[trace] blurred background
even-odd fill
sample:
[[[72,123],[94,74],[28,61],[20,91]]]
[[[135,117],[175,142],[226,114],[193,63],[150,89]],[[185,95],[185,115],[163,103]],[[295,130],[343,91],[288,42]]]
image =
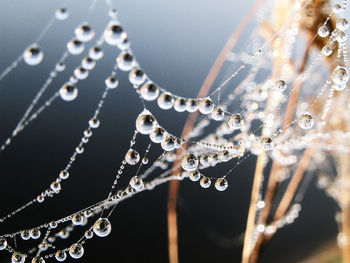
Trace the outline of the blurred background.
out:
[[[192,1],[130,0],[112,2],[118,11],[118,16],[129,37],[133,51],[138,61],[149,77],[162,87],[176,94],[186,97],[195,97],[210,68],[230,35],[252,5],[253,0],[237,1],[222,0],[214,1]],[[71,102],[57,100],[21,133],[0,157],[0,217],[6,215],[41,193],[65,166],[79,141],[104,89],[104,80],[111,73],[117,54],[116,48],[104,44],[104,58],[99,61],[87,80],[78,82],[79,97]],[[0,233],[6,233],[35,226],[70,214],[105,198],[126,151],[135,128],[135,119],[143,108],[133,89],[127,80],[127,73],[118,71],[119,87],[111,92],[100,115],[101,125],[85,149],[85,153],[78,158],[71,170],[71,177],[67,182],[63,182],[61,194],[39,205],[35,205],[0,225]],[[229,176],[229,188],[224,192],[218,192],[213,188],[205,189],[187,179],[181,183],[178,212],[179,232],[179,252],[180,262],[240,262],[243,236],[250,198],[251,184],[253,180],[255,157],[250,157]],[[121,262],[167,262],[167,197],[168,185],[163,185],[152,191],[141,193],[119,205],[111,217],[112,233],[104,239],[94,238],[85,244],[85,253],[80,262],[99,262],[111,260]],[[48,77],[50,71],[66,49],[66,43],[73,37],[75,28],[87,20],[99,37],[109,20],[108,7],[103,0],[97,1],[94,11],[89,12],[91,0],[74,0],[64,6],[69,10],[70,17],[63,21],[56,21],[40,43],[44,56],[42,63],[34,67],[28,66],[23,62],[0,83],[0,137],[1,143],[8,137],[36,93]],[[303,202],[303,208],[296,222],[279,231],[262,253],[261,262],[301,262],[327,244],[335,245],[337,229],[334,217],[337,208],[334,202],[316,187],[313,178]],[[0,5],[0,72],[7,66],[32,43],[54,15],[56,9],[63,6],[64,2],[56,0],[1,0]],[[179,137],[188,114],[160,110],[154,102],[146,105],[165,128]],[[57,77],[43,97],[42,103],[65,83],[95,40],[86,45],[86,51],[81,56],[71,56],[67,59],[66,70]],[[217,176],[227,171],[227,166],[208,170],[207,175]],[[149,159],[155,159],[161,151],[159,145],[154,145]],[[9,262],[11,256],[6,252],[0,252],[0,262]],[[148,140],[138,139],[136,147],[142,152]],[[248,28],[239,44],[246,45],[244,40],[252,28]],[[223,81],[225,74],[224,70],[216,85]],[[80,237],[73,235],[67,245]],[[127,184],[128,175],[121,184]]]

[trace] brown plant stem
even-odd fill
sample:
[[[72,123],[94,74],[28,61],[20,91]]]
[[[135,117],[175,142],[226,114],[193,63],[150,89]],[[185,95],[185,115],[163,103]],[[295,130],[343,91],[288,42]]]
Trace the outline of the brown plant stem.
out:
[[[342,251],[343,263],[350,263],[350,176],[350,171],[349,156],[345,154],[341,154],[339,158],[339,163],[341,167],[341,173],[340,175],[343,181],[343,185],[342,194],[340,202],[341,204],[342,220],[341,231],[345,238],[345,242],[341,246]]]
[[[278,183],[278,172],[282,166],[274,161],[270,173],[270,174],[266,192],[264,200],[265,202],[265,206],[262,212],[261,219],[261,224],[266,224],[271,208],[275,193]],[[295,111],[295,109],[301,89],[302,85],[300,81],[296,80],[293,84],[293,90],[289,99],[288,102],[284,119],[282,127],[285,129],[293,119]],[[242,258],[242,263],[252,263],[257,262],[261,247],[264,241],[264,235],[260,234],[257,241],[255,245],[251,250],[249,255],[245,255],[246,258],[244,262]],[[305,50],[301,64],[298,71],[300,74],[304,72],[306,68],[309,55],[310,47]],[[248,223],[253,224],[250,228],[250,233],[251,235],[254,228],[254,222],[247,221],[247,229],[248,231]],[[251,204],[249,212],[250,214],[251,209],[256,211],[256,202]],[[310,34],[307,40],[311,40],[313,36]],[[262,175],[258,176],[262,178]],[[262,173],[264,171],[259,171]],[[246,230],[246,235],[248,233]],[[252,195],[253,198],[253,192]],[[248,218],[249,219],[249,213]]]
[[[234,47],[237,41],[253,18],[256,10],[261,6],[264,0],[256,0],[249,12],[240,23],[229,38],[221,52],[218,56],[203,84],[198,94],[198,97],[206,97],[226,60],[228,55]],[[179,180],[170,182],[168,198],[168,237],[169,263],[178,263],[178,240],[177,217],[176,207],[179,188]],[[183,130],[181,137],[184,138],[192,131],[194,124],[198,116],[198,112],[194,112],[189,115]],[[177,154],[177,160],[174,164],[175,167],[179,162],[179,157],[182,156],[184,150],[187,149],[187,143],[185,143],[182,148],[178,149]],[[173,174],[179,173],[181,171],[180,168],[173,170]]]

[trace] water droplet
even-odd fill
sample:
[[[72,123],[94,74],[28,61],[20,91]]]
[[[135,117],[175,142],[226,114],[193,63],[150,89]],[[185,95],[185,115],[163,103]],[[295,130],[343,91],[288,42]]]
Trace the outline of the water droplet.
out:
[[[85,238],[87,239],[91,239],[93,236],[93,231],[89,230],[86,230],[84,234]]]
[[[122,70],[123,71],[130,71],[135,65],[135,61],[133,55],[127,52],[122,52],[118,57],[116,61],[117,61],[118,68]]]
[[[30,234],[28,230],[22,230],[20,234],[22,239],[25,240],[29,240],[30,236]]]
[[[77,39],[73,39],[67,43],[67,48],[70,54],[74,55],[78,55],[82,53],[84,51],[85,47],[83,43],[79,40]]]
[[[215,108],[211,114],[212,118],[216,121],[220,121],[223,120],[224,116],[224,112],[222,108],[218,107],[216,108]]]
[[[238,114],[234,114],[229,118],[228,123],[229,127],[233,128],[234,129],[238,129],[242,128],[243,124],[243,119],[241,115],[237,113]]]
[[[65,84],[60,88],[59,93],[62,99],[66,101],[71,101],[75,99],[78,95],[78,89],[74,86],[69,84]]]
[[[215,182],[215,188],[219,191],[223,191],[227,189],[228,185],[228,183],[226,179],[224,178],[218,178]]]
[[[71,245],[69,249],[69,253],[72,258],[77,259],[82,257],[84,253],[84,249],[81,244],[76,243],[72,245]]]
[[[349,23],[347,19],[343,17],[342,17],[338,19],[336,23],[336,28],[342,31],[346,31],[348,29],[349,25]]]
[[[34,228],[35,229],[30,230],[30,237],[33,239],[38,239],[40,237],[41,233],[42,232],[38,229]]]
[[[266,151],[272,150],[273,146],[273,142],[272,142],[271,138],[267,137],[263,137],[265,138],[262,138],[261,142],[264,149]]]
[[[126,33],[120,25],[115,23],[113,23],[109,25],[104,32],[104,36],[107,43],[111,45],[117,45],[127,38],[127,34]]]
[[[138,131],[142,134],[150,134],[154,129],[155,128],[157,123],[154,117],[148,112],[144,112],[146,113],[141,113],[138,117],[136,121],[136,127]]]
[[[284,92],[282,91],[286,90],[287,86],[286,82],[283,80],[279,80],[275,82],[275,89],[277,89],[279,91]]]
[[[61,72],[65,70],[65,64],[63,62],[59,62],[55,65],[57,66],[55,67],[58,72]]]
[[[111,8],[108,12],[109,16],[114,19],[117,17],[117,10],[115,8]]]
[[[181,97],[177,98],[176,99],[174,103],[174,109],[178,112],[184,112],[186,110],[187,104],[187,100],[183,98],[179,98]]]
[[[51,182],[50,188],[55,192],[59,192],[61,190],[61,186],[59,182],[53,182],[52,184]]]
[[[194,182],[199,180],[201,176],[200,172],[197,170],[195,170],[189,173],[189,179]]]
[[[186,103],[187,104],[186,109],[189,112],[193,112],[197,111],[199,106],[198,105],[198,101],[195,99],[188,99]]]
[[[335,84],[331,86],[333,87],[332,88],[338,91],[341,91],[345,89],[346,87],[346,85],[345,84],[341,85],[337,85]]]
[[[150,134],[150,138],[152,142],[157,143],[161,143],[165,136],[165,131],[164,129],[160,127],[156,127]]]
[[[346,41],[347,39],[347,34],[343,31],[338,31],[336,36],[336,40],[340,43],[342,43]]]
[[[58,20],[64,20],[68,18],[69,17],[69,13],[67,9],[65,8],[60,8],[56,10],[55,15]]]
[[[114,77],[108,77],[105,81],[106,86],[110,89],[113,89],[117,87],[119,83],[119,81]]]
[[[36,257],[34,257],[31,262],[32,263],[45,263],[45,261],[42,257],[38,256]]]
[[[65,261],[65,260],[67,256],[65,252],[60,250],[59,250],[55,253],[55,257],[57,261],[61,262]]]
[[[59,175],[59,176],[62,180],[66,180],[69,176],[69,172],[66,170],[62,170]]]
[[[172,108],[174,104],[174,100],[173,96],[169,93],[164,93],[159,96],[157,101],[160,108],[166,110]]]
[[[331,47],[327,45],[325,45],[322,49],[321,51],[324,56],[329,56],[331,55],[333,51]]]
[[[149,161],[147,157],[143,157],[145,158],[142,158],[142,164],[146,165],[146,163],[147,165]]]
[[[89,57],[85,57],[82,61],[81,65],[83,65],[81,66],[87,70],[91,70],[95,67],[96,63],[95,60]]]
[[[4,238],[0,238],[0,250],[2,250],[6,249],[7,245],[7,240]]]
[[[211,182],[210,178],[206,177],[202,177],[200,180],[200,186],[203,188],[209,188],[211,184]]]
[[[86,23],[84,23],[75,29],[75,34],[78,40],[83,41],[81,42],[86,42],[90,41],[94,38],[95,34],[95,33],[92,29],[90,25]]]
[[[129,74],[129,79],[130,83],[134,84],[135,85],[140,85],[144,83],[146,79],[146,74],[141,69],[137,68],[138,69],[133,69]]]
[[[347,68],[341,66],[337,66],[334,70],[332,74],[332,79],[335,84],[342,85],[347,83],[349,79],[349,74]]]
[[[18,252],[14,252],[12,255],[11,260],[12,263],[24,263],[26,258],[27,257],[23,254]]]
[[[204,166],[208,166],[209,164],[209,157],[206,155],[201,155],[200,158],[200,164]]]
[[[311,114],[310,113],[306,113],[301,116],[300,117],[298,122],[299,126],[303,129],[308,129],[312,128],[314,124],[314,120]]]
[[[72,217],[72,221],[73,225],[82,225],[84,221],[84,216],[82,214],[78,213],[76,215],[75,213]]]
[[[206,99],[202,99],[199,103],[199,111],[203,114],[209,114],[213,111],[214,107],[214,105],[213,101],[209,98],[204,98]]]
[[[332,8],[333,12],[336,13],[336,14],[341,12],[342,10],[342,8],[340,4],[334,4]]]
[[[89,53],[89,57],[90,57],[94,60],[98,60],[102,58],[104,54],[101,48],[97,46],[94,46],[90,48]]]
[[[187,153],[182,159],[181,164],[182,168],[186,171],[193,171],[197,169],[199,163],[198,158],[194,153]]]
[[[138,163],[140,159],[140,155],[139,154],[136,150],[132,149],[129,149],[129,150],[126,154],[125,158],[126,162],[130,165],[134,165]]]
[[[157,86],[153,83],[152,83],[148,82],[150,83],[146,83],[141,87],[140,91],[140,95],[141,93],[142,98],[148,101],[152,101],[156,99],[157,98],[159,94],[159,90]]]
[[[137,176],[135,176],[131,178],[129,183],[132,188],[137,191],[139,191],[143,189],[144,185],[143,180]]]
[[[31,45],[33,46],[28,47],[23,54],[23,56],[25,63],[32,66],[37,65],[43,60],[44,55],[40,48],[36,45]]]
[[[100,218],[94,223],[93,228],[93,230],[96,235],[100,237],[105,237],[110,234],[112,227],[111,229],[111,225],[108,219],[106,218]]]
[[[318,35],[321,37],[327,37],[329,34],[329,28],[328,30],[327,26],[324,25],[322,26],[318,29]]]
[[[176,138],[174,136],[168,135],[167,135],[161,143],[161,148],[162,146],[163,150],[167,151],[171,151],[175,149],[175,142]]]
[[[80,66],[74,70],[74,75],[77,79],[82,80],[87,78],[89,73],[89,71],[84,68],[85,67]]]
[[[89,121],[89,124],[90,128],[98,128],[100,124],[100,122],[95,116],[93,119],[92,117]]]

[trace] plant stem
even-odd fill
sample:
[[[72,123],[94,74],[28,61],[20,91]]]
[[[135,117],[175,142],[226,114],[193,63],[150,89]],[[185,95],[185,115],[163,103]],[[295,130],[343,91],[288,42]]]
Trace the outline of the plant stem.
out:
[[[206,97],[226,60],[227,57],[250,22],[253,18],[256,11],[262,4],[265,0],[256,0],[251,9],[231,35],[225,45],[212,67],[203,84],[199,92],[197,97]],[[179,181],[170,181],[168,200],[168,237],[169,263],[178,263],[178,240],[177,217],[176,205],[179,188]],[[192,130],[198,115],[198,112],[194,112],[189,115],[182,133],[182,138],[185,138]],[[183,154],[181,147],[177,152],[177,159]],[[179,173],[181,168],[174,170],[173,174]],[[187,149],[187,144],[183,145],[183,150]]]

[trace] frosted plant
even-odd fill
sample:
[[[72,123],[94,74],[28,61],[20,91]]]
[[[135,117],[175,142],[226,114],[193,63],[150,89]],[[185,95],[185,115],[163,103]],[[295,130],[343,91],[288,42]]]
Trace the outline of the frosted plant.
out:
[[[313,169],[320,173],[318,185],[339,204],[341,211],[339,244],[343,249],[344,262],[350,262],[350,224],[349,129],[350,104],[349,89],[349,64],[347,52],[348,9],[346,0],[333,2],[313,0],[305,1],[295,0],[266,2],[260,9],[260,18],[249,39],[249,47],[236,53],[231,51],[239,34],[235,31],[214,66],[208,78],[196,98],[188,98],[180,94],[175,94],[160,86],[156,80],[150,78],[132,51],[127,32],[117,17],[117,13],[111,2],[107,0],[109,21],[102,32],[95,31],[88,22],[83,22],[77,26],[62,55],[52,69],[47,79],[37,93],[12,132],[0,147],[0,153],[5,152],[12,142],[55,101],[60,99],[72,104],[79,95],[79,82],[90,78],[96,66],[103,59],[105,45],[113,46],[117,52],[114,66],[103,84],[105,87],[91,117],[82,131],[81,141],[74,147],[73,154],[54,180],[43,187],[42,192],[19,208],[1,218],[0,223],[6,222],[34,204],[40,204],[58,195],[69,180],[72,167],[88,145],[96,129],[101,126],[100,113],[108,96],[114,92],[118,92],[119,74],[128,74],[129,87],[138,95],[143,108],[139,115],[129,118],[135,125],[135,129],[110,189],[105,199],[71,214],[27,229],[20,229],[12,233],[0,234],[0,249],[10,253],[12,262],[45,262],[52,258],[60,262],[68,258],[79,259],[84,255],[84,244],[94,237],[107,237],[113,229],[110,217],[118,204],[142,192],[155,189],[159,185],[170,182],[168,218],[169,242],[169,258],[172,263],[178,262],[177,246],[176,199],[179,181],[191,181],[200,185],[203,189],[214,188],[218,191],[225,191],[235,179],[232,174],[240,164],[253,156],[257,156],[257,161],[243,250],[242,262],[257,262],[261,245],[268,241],[279,229],[293,223],[300,213],[307,180],[302,180],[306,170]],[[22,61],[30,66],[39,65],[45,58],[45,53],[40,47],[40,42],[55,22],[69,18],[69,8],[59,8],[35,41],[10,65],[0,72],[0,81],[10,74],[15,74],[16,68]],[[150,104],[158,105],[159,110],[174,109],[176,113],[187,112],[191,115],[183,128],[182,135],[171,134],[166,124],[157,119],[157,113],[150,110]],[[55,78],[67,69],[73,73],[43,104],[39,103]],[[225,61],[233,65],[223,83],[210,91],[213,80]],[[226,173],[213,175],[206,169],[219,166],[228,163],[231,167]],[[33,249],[23,249],[16,244],[16,239],[37,241]],[[66,61],[69,57],[82,55],[81,62],[74,68],[66,68]],[[70,233],[80,228],[86,232],[77,240],[71,240]],[[262,185],[265,176],[263,168],[272,165],[266,189]],[[154,148],[160,148],[162,152],[155,161],[149,158],[150,152]],[[136,142],[147,139],[149,145],[143,150]],[[64,247],[55,246],[58,239],[68,239]],[[118,184],[121,177],[127,178],[129,183],[125,186]],[[90,12],[96,7],[98,1],[92,1]],[[250,14],[238,28],[244,27]],[[280,184],[287,184],[287,189],[280,188]],[[252,9],[257,10],[261,0]],[[334,173],[331,168],[333,164],[337,168]],[[136,171],[132,172],[132,166],[136,166]],[[86,48],[91,42],[92,48]]]

